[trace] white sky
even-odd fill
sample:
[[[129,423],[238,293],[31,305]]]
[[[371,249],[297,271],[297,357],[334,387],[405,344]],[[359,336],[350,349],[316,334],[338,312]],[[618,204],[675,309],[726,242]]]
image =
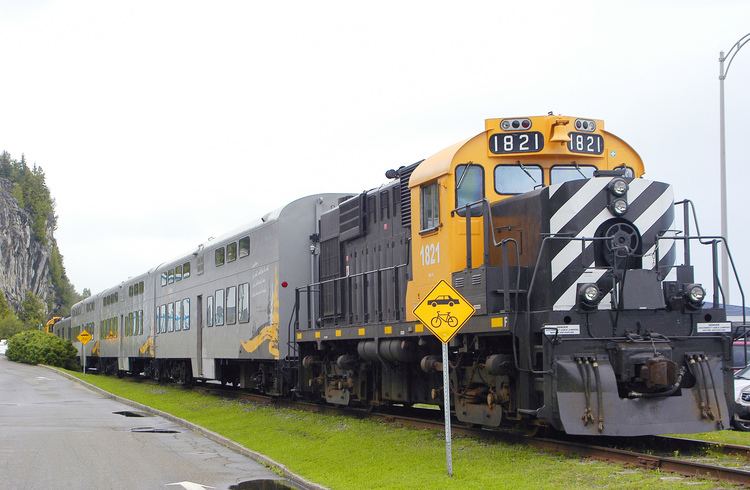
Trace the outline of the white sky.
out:
[[[649,178],[674,183],[677,197],[695,199],[704,233],[719,231],[718,54],[750,30],[750,2],[734,1],[529,2],[358,2],[20,1],[0,1],[0,148],[43,166],[60,215],[57,236],[69,276],[79,291],[86,286],[96,292],[146,270],[299,196],[324,191],[360,191],[382,183],[384,170],[416,161],[484,129],[484,118],[555,113],[602,118],[611,131],[628,141],[643,156]],[[742,116],[750,110],[750,48],[739,53],[726,81],[730,238],[744,278],[750,277],[750,256],[744,252],[750,236],[745,212],[750,159],[745,152],[750,120]]]

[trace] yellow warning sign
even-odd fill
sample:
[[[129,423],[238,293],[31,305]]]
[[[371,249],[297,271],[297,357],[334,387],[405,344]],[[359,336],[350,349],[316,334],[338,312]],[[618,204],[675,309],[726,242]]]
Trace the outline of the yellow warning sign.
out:
[[[77,337],[78,340],[84,345],[86,345],[92,338],[92,334],[87,331],[88,330],[83,330]]]
[[[450,285],[442,279],[414,310],[415,316],[437,337],[444,343],[448,343],[475,312],[474,307]]]

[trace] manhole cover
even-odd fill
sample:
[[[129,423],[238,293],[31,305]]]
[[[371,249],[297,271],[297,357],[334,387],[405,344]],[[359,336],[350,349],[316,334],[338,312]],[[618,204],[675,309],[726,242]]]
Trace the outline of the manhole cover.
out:
[[[230,490],[298,490],[299,488],[287,480],[260,479],[256,480],[251,480],[238,483],[229,487]]]
[[[179,431],[171,429],[166,429],[150,427],[136,427],[131,429],[131,432],[142,433],[179,433]]]
[[[115,411],[117,412],[113,412],[113,414],[121,415],[127,417],[147,417],[152,415],[143,412],[133,411]]]

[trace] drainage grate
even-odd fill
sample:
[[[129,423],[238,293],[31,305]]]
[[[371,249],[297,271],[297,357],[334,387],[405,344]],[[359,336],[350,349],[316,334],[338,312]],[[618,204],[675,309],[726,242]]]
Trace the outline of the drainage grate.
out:
[[[127,417],[148,417],[152,415],[146,413],[134,411],[117,411],[111,413],[115,414],[120,415]]]
[[[131,432],[142,433],[165,433],[169,434],[174,433],[179,433],[179,431],[171,429],[165,429],[150,427],[136,427],[131,429]]]
[[[229,487],[230,490],[295,490],[300,489],[291,482],[286,480],[258,479],[260,480],[251,480],[238,483]]]

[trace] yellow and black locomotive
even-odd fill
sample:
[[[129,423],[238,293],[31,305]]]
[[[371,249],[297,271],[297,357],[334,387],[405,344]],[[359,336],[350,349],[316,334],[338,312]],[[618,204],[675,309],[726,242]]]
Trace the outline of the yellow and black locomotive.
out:
[[[604,121],[553,115],[486,120],[485,131],[419,162],[386,172],[389,183],[346,199],[320,216],[318,230],[311,238],[318,277],[297,289],[293,356],[300,360],[296,393],[342,405],[442,403],[441,370],[450,369],[452,408],[460,421],[487,426],[524,423],[548,425],[571,434],[634,435],[715,430],[729,425],[731,401],[731,326],[720,303],[714,269],[712,306],[705,305],[706,288],[696,282],[689,260],[690,245],[700,238],[675,231],[675,204],[670,184],[645,180],[642,159],[625,141],[604,130]],[[440,344],[414,316],[413,310],[441,279],[447,281],[471,303],[476,313],[449,345],[450,366],[440,363]],[[687,260],[677,265],[679,248]],[[715,249],[720,240],[706,241]]]

